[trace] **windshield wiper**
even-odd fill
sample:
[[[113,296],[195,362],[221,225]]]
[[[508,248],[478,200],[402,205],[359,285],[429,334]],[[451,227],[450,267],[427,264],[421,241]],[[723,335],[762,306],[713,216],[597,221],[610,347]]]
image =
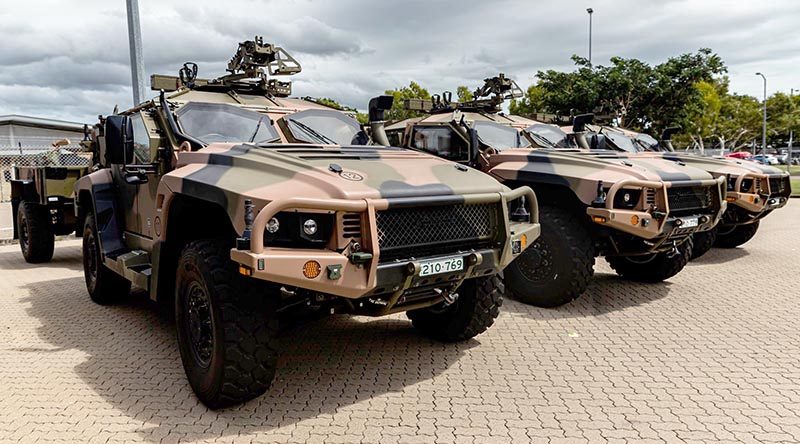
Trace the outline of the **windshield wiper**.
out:
[[[253,143],[261,127],[264,117],[262,117],[264,116],[260,117],[256,126],[256,128],[252,135],[248,141],[248,142]]]
[[[287,121],[292,123],[296,125],[304,131],[314,137],[319,141],[320,141],[324,144],[340,145],[336,141],[322,134],[310,127],[302,123],[295,119],[290,118],[286,118]]]
[[[554,144],[544,137],[534,132],[528,132],[529,136],[530,135],[539,142],[545,145],[546,148],[557,148]]]

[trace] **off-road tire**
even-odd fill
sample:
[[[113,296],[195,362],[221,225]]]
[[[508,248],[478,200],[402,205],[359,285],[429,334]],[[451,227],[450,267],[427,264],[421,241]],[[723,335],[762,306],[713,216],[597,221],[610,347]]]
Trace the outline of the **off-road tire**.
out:
[[[459,297],[455,302],[448,306],[439,305],[406,312],[414,327],[424,335],[436,340],[444,342],[452,342],[463,341],[474,337],[486,331],[494,322],[498,315],[503,301],[504,285],[501,278],[496,275],[471,279],[465,281],[457,290]]]
[[[131,282],[114,272],[103,264],[97,228],[94,214],[90,213],[84,218],[82,248],[82,254],[84,274],[87,290],[93,302],[102,305],[108,305],[121,301],[130,294]]]
[[[692,235],[693,246],[692,249],[692,254],[690,260],[696,259],[702,256],[706,253],[713,247],[717,237],[717,228],[711,228],[713,229],[702,232],[697,232]]]
[[[192,389],[203,404],[214,410],[241,403],[262,395],[269,387],[276,371],[278,347],[277,297],[265,283],[241,276],[236,271],[235,265],[229,258],[230,248],[220,241],[200,240],[186,244],[181,254],[178,266],[175,291],[175,311],[178,341],[183,365]],[[207,301],[207,307],[194,301]],[[210,332],[210,339],[200,336]]]
[[[20,248],[26,262],[31,263],[43,263],[51,260],[54,252],[54,246],[55,238],[48,208],[39,204],[28,202],[21,202],[18,207],[16,215]]]
[[[621,256],[608,256],[606,258],[611,267],[622,277],[631,280],[640,282],[653,283],[661,282],[674,276],[682,270],[690,260],[692,253],[692,238],[690,237],[677,247],[678,252],[662,252],[653,255],[651,259],[645,261],[644,257],[635,256],[631,257]]]
[[[752,239],[758,230],[760,221],[757,221],[749,224],[737,225],[731,229],[728,227],[720,227],[714,246],[721,248],[734,248],[742,245]]]
[[[539,210],[539,218],[541,229],[540,237],[505,269],[505,282],[512,298],[529,305],[548,308],[561,306],[579,297],[586,289],[593,272],[595,254],[591,238],[585,227],[568,212],[556,207],[542,205]]]

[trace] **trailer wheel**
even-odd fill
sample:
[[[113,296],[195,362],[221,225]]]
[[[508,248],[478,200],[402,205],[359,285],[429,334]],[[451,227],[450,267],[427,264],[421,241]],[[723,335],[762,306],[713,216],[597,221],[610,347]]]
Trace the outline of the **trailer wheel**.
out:
[[[18,207],[17,212],[17,222],[19,241],[20,246],[24,259],[29,263],[41,263],[51,261],[54,250],[54,234],[49,212],[46,206],[30,202],[21,202]]]

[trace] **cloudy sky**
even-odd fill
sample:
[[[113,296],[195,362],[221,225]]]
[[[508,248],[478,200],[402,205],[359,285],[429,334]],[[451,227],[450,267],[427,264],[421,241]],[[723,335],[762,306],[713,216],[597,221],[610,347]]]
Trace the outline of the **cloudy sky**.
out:
[[[260,0],[140,0],[146,73],[175,74],[185,60],[199,63],[201,77],[221,75],[238,42],[258,35],[289,50],[303,65],[303,72],[293,78],[295,95],[333,98],[362,110],[370,97],[416,79],[434,93],[463,84],[475,89],[483,78],[504,72],[525,88],[539,69],[571,69],[571,54],[587,55],[588,27],[587,7],[594,8],[593,62],[603,64],[614,54],[656,63],[674,55],[707,46],[720,54],[728,65],[733,91],[760,96],[763,87],[756,70],[768,75],[768,93],[800,88],[800,0],[580,0],[456,1]],[[0,115],[13,113],[91,122],[100,114],[108,114],[117,103],[122,109],[131,106],[131,95],[125,0],[4,0],[0,15]]]

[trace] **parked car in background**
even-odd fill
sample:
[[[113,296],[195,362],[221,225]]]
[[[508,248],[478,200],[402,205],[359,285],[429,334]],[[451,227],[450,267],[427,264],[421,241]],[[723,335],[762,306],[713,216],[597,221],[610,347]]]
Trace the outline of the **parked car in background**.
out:
[[[749,160],[753,156],[750,152],[744,151],[740,151],[738,152],[734,152],[725,154],[725,157],[740,159]]]
[[[780,164],[778,158],[773,155],[769,154],[762,154],[760,155],[752,156],[752,158],[750,159],[765,165],[776,165]]]

